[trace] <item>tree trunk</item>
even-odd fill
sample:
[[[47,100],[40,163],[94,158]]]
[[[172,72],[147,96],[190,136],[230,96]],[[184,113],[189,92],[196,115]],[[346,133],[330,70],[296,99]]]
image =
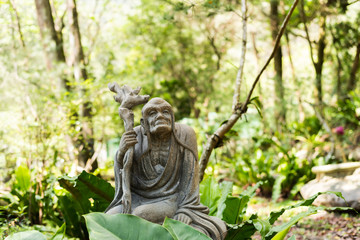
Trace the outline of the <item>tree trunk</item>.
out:
[[[51,69],[53,65],[51,61],[58,61],[65,62],[65,58],[62,43],[58,37],[56,32],[53,18],[50,4],[48,0],[35,0],[38,22],[40,28],[40,32],[42,40],[46,54],[47,60],[47,65],[48,69]],[[53,41],[56,46],[51,46]]]
[[[336,52],[336,59],[338,64],[337,67],[337,71],[336,88],[337,100],[343,99],[342,98],[343,93],[342,89],[341,84],[342,86],[342,80],[341,73],[343,68],[341,60],[339,56],[338,52]]]
[[[56,31],[50,4],[48,0],[35,0],[38,23],[40,30],[41,37],[43,46],[44,47],[45,55],[46,66],[48,70],[52,69],[57,62],[66,63],[63,45],[62,35],[61,28],[59,32]],[[67,90],[69,93],[71,90],[67,78],[63,75],[60,80],[60,84],[61,88]]]
[[[81,92],[84,102],[81,106],[80,112],[81,122],[81,131],[76,143],[77,147],[79,151],[78,157],[80,166],[84,167],[88,167],[90,161],[91,168],[86,170],[94,171],[98,166],[97,160],[92,158],[94,151],[94,145],[93,130],[92,117],[91,102],[85,99],[87,94],[86,86],[81,87]],[[78,20],[78,15],[75,0],[67,0],[67,7],[70,29],[70,36],[71,54],[70,65],[74,68],[74,72],[75,80],[79,83],[88,79],[88,76],[85,64],[85,59],[84,55],[81,41],[81,37]]]
[[[306,15],[304,9],[304,0],[301,1],[300,13],[306,34],[306,38],[308,42],[310,50],[310,56],[314,66],[316,74],[315,83],[315,101],[319,108],[322,113],[323,102],[322,79],[322,70],[324,62],[325,49],[326,45],[326,14],[329,14],[324,9],[328,6],[322,5],[320,10],[319,27],[320,31],[319,35],[319,39],[317,42],[317,61],[315,61],[314,56],[314,52],[312,42],[310,38],[309,33],[307,26],[307,22]],[[328,1],[327,5],[330,3]]]
[[[305,114],[304,109],[302,103],[300,88],[298,87],[300,84],[296,76],[295,69],[292,59],[292,55],[290,45],[289,35],[286,32],[285,35],[286,43],[288,55],[291,69],[292,77],[294,82],[293,83],[296,89],[295,91],[298,102],[298,108],[299,118],[299,122],[303,122],[305,118]]]
[[[357,45],[355,58],[354,59],[350,75],[350,78],[347,87],[347,91],[348,93],[356,88],[356,81],[357,83],[356,75],[359,68],[360,52],[360,41]]]
[[[320,34],[318,43],[317,60],[316,65],[315,63],[316,80],[315,84],[316,88],[316,92],[315,94],[316,98],[316,102],[320,109],[322,108],[323,102],[322,80],[322,72],[324,61],[324,55],[326,44],[325,40],[326,36],[326,17],[324,12],[320,18]]]
[[[284,105],[284,88],[282,78],[282,50],[280,45],[277,50],[274,57],[275,81],[275,116],[276,122],[278,127],[286,122],[286,109]],[[279,5],[279,0],[270,0],[270,19],[272,36],[273,42],[275,42],[277,35],[279,31],[279,15],[278,11]]]

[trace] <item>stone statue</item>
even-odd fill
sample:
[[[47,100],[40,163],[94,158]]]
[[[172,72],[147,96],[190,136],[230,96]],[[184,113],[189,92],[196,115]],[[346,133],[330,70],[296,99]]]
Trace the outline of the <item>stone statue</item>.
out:
[[[130,213],[155,223],[162,224],[166,217],[175,219],[189,225],[213,239],[224,239],[226,232],[225,223],[216,217],[208,216],[209,209],[205,206],[201,205],[199,199],[199,178],[197,145],[195,131],[190,127],[183,124],[175,123],[173,110],[170,104],[161,98],[154,98],[144,105],[142,112],[141,126],[137,126],[132,130],[126,130],[121,139],[119,149],[116,154],[114,167],[116,190],[114,199],[105,212],[109,214],[124,213]],[[126,168],[127,161],[131,162],[131,167]],[[118,91],[113,87],[113,92],[119,92],[121,88],[117,87]],[[132,96],[139,96],[137,90],[132,90],[136,92]],[[129,149],[133,157],[129,160]]]

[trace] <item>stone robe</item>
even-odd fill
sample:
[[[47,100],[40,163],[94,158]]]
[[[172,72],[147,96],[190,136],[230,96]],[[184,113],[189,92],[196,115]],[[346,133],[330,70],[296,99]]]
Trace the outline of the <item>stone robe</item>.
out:
[[[226,224],[218,218],[207,215],[209,211],[208,207],[200,204],[199,193],[199,171],[197,155],[197,145],[195,132],[189,126],[181,124],[175,123],[175,130],[172,134],[167,161],[164,162],[163,159],[154,159],[148,146],[148,140],[142,127],[137,127],[134,129],[137,134],[137,138],[138,142],[135,146],[134,157],[131,174],[132,214],[136,215],[153,222],[161,224],[166,217],[173,218],[178,214],[182,213],[190,217],[192,221],[190,225],[213,239],[224,239],[226,231]],[[116,189],[115,198],[108,208],[107,211],[116,206],[121,206],[120,200],[122,195],[120,176],[120,164],[115,160],[115,171]]]

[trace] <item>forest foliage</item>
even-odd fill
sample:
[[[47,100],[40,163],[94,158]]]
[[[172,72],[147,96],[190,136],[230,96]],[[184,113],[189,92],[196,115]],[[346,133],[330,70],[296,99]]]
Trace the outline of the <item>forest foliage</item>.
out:
[[[0,202],[1,236],[26,229],[39,230],[47,238],[65,233],[69,236],[85,239],[89,237],[83,215],[103,211],[113,195],[113,157],[125,128],[117,113],[117,107],[107,86],[110,81],[142,88],[142,94],[163,98],[173,105],[176,119],[193,127],[197,133],[200,156],[207,140],[231,116],[235,81],[240,58],[244,16],[247,22],[245,62],[239,101],[244,102],[255,78],[272,50],[276,36],[293,0],[248,1],[246,16],[241,13],[241,0],[172,1],[68,0],[0,1],[1,25],[0,40]],[[264,222],[250,216],[246,220],[246,201],[247,187],[256,187],[256,194],[276,201],[287,198],[300,200],[299,189],[314,176],[310,168],[319,165],[360,160],[360,89],[359,85],[360,33],[360,2],[356,0],[301,0],[290,19],[273,60],[265,71],[257,85],[247,111],[217,145],[210,158],[202,185],[202,203],[210,207],[210,213],[224,219],[230,224],[241,224],[258,232]],[[227,215],[225,209],[231,203],[239,204],[245,201],[238,215]],[[216,201],[207,198],[205,184],[214,184]],[[139,125],[140,109],[135,109],[135,122]],[[272,219],[263,234],[264,239],[273,224]],[[218,181],[222,182],[220,187],[215,187]]]

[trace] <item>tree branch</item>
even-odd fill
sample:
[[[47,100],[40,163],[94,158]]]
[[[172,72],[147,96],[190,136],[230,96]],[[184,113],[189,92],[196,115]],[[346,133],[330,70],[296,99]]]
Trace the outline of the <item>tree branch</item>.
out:
[[[216,61],[217,68],[215,69],[219,70],[220,68],[220,64],[222,56],[220,52],[215,44],[215,36],[211,37],[209,34],[208,39],[209,41],[212,48],[213,48],[214,52],[217,57],[217,63]]]
[[[10,5],[13,10],[15,14],[17,27],[20,38],[20,40],[23,48],[24,47],[26,46],[25,44],[23,35],[20,22],[20,18],[17,10],[15,5],[14,4],[12,0],[8,0],[9,5]]]
[[[272,58],[273,58],[278,47],[282,36],[292,14],[295,9],[296,5],[298,4],[299,0],[295,0],[290,10],[284,20],[275,41],[275,44],[272,52],[268,59],[254,81],[251,89],[247,96],[246,101],[233,111],[232,115],[229,117],[228,121],[219,127],[215,132],[208,140],[205,147],[200,159],[200,168],[199,173],[200,177],[200,181],[202,180],[204,175],[205,169],[207,165],[212,151],[218,143],[224,136],[234,125],[238,120],[247,110],[247,106],[249,103],[253,92],[262,74],[266,68],[269,64]]]

